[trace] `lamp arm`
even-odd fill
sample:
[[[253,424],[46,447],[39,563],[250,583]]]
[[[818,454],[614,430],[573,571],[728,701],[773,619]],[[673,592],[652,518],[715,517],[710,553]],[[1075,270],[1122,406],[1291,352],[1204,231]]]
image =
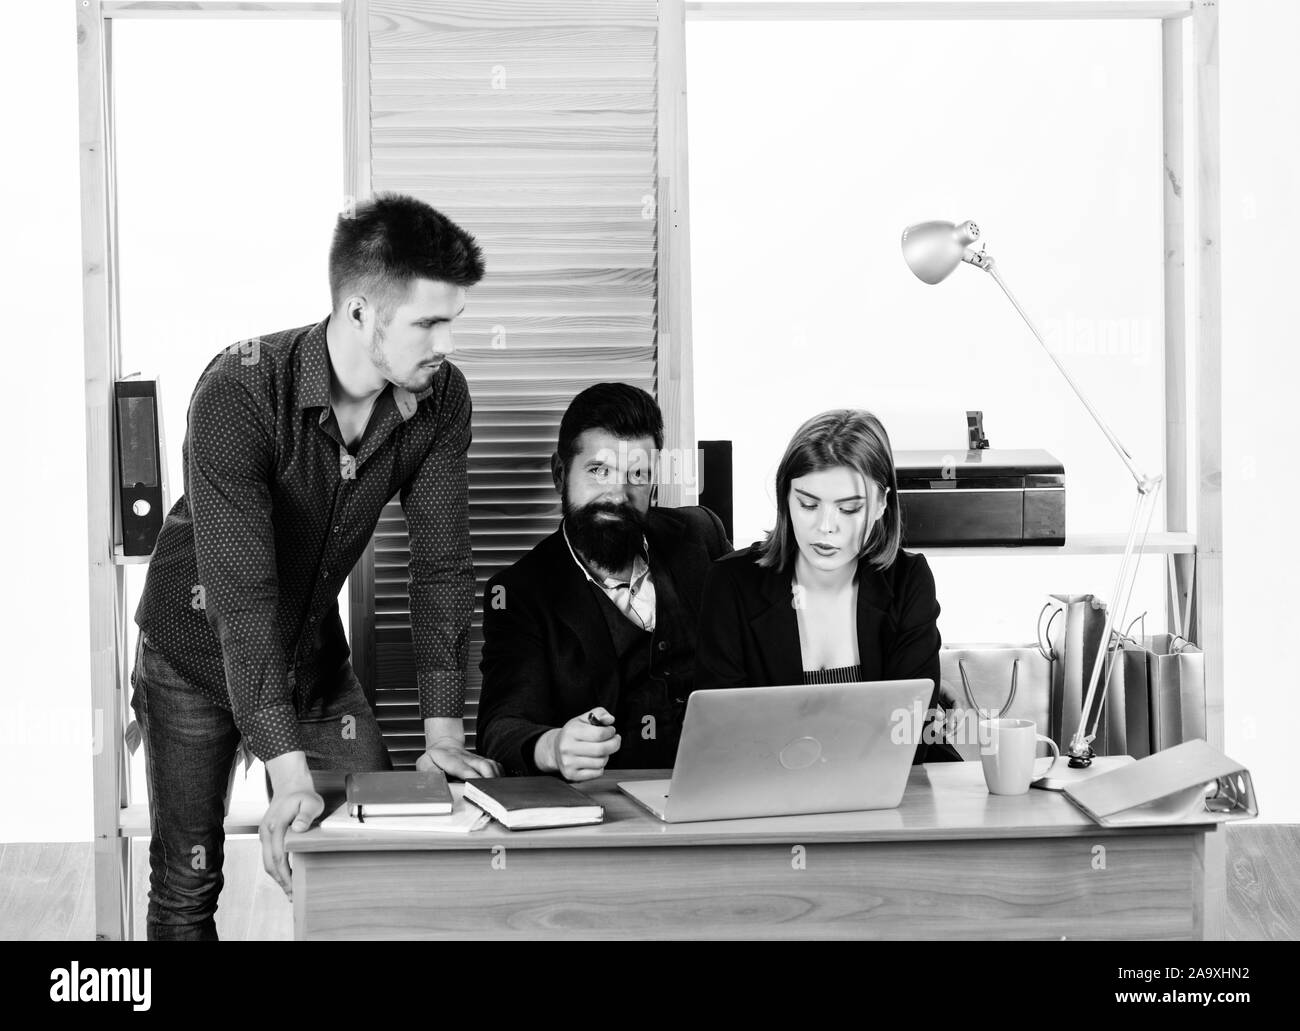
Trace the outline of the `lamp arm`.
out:
[[[1137,469],[1130,454],[1105,422],[1055,353],[1049,348],[1040,332],[1010,290],[996,268],[992,256],[970,251],[965,260],[989,273],[1003,291],[1047,354],[1061,373],[1122,460],[1137,484],[1139,491],[1144,493],[1155,484]],[[980,260],[971,260],[975,256]]]
[[[1019,303],[997,270],[992,256],[968,247],[962,259],[988,273],[1002,290],[1126,466],[1136,483],[1138,494],[1114,588],[1113,602],[1108,608],[1103,634],[1093,668],[1079,723],[1068,750],[1072,765],[1087,766],[1092,757],[1091,742],[1095,740],[1102,713],[1099,705],[1090,733],[1086,725],[1096,695],[1120,601],[1123,597],[1123,619],[1127,617],[1128,604],[1136,581],[1137,571],[1163,475],[1147,477],[1136,466],[1131,455],[1102,418],[1056,354],[1051,350],[1028,314]],[[1143,506],[1149,506],[1140,546],[1136,538]]]
[[[1090,744],[1096,738],[1107,694],[1108,683],[1102,685],[1102,701],[1093,720],[1091,730],[1085,725],[1094,703],[1117,615],[1120,626],[1126,626],[1128,610],[1150,522],[1154,514],[1160,484],[1164,477],[1156,477],[1153,488],[1146,491],[1139,490],[1112,596],[1115,601],[1108,609],[1100,643],[1081,712],[1080,722],[1068,748],[1070,758],[1086,760],[1079,765],[1086,765],[1091,756]],[[1137,539],[1137,531],[1144,506],[1148,510],[1142,532],[1141,544]]]

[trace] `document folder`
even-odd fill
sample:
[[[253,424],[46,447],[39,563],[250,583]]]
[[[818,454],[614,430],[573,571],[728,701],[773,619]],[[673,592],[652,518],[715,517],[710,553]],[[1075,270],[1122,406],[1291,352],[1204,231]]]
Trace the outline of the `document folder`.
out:
[[[1259,815],[1249,770],[1199,738],[1161,751],[1114,770],[1065,787],[1064,794],[1079,808],[1102,826],[1112,827],[1185,822],[1203,823],[1249,818]]]

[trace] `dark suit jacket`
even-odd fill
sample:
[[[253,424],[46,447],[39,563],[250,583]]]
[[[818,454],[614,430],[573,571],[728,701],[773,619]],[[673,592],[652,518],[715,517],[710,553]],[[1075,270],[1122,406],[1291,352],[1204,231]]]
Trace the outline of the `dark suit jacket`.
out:
[[[695,689],[801,684],[804,680],[797,616],[791,600],[792,569],[783,572],[759,566],[757,544],[723,557],[713,565],[704,590],[697,652]],[[858,647],[863,681],[925,678],[935,685],[928,708],[939,708],[940,656],[941,637],[936,622],[940,612],[933,576],[924,555],[900,551],[892,567],[882,572],[861,560],[856,621]],[[950,744],[920,742],[914,762],[960,760],[960,756]]]
[[[495,575],[485,587],[483,610],[482,686],[477,721],[477,745],[479,752],[501,763],[511,773],[533,772],[532,754],[537,736],[598,705],[616,711],[619,678],[611,632],[593,590],[574,561],[559,529],[511,566]],[[688,634],[694,635],[705,579],[713,559],[731,550],[719,517],[704,507],[650,508],[646,533],[653,577],[659,564],[665,564],[685,612],[682,623]],[[683,678],[683,691],[689,691],[690,676]]]

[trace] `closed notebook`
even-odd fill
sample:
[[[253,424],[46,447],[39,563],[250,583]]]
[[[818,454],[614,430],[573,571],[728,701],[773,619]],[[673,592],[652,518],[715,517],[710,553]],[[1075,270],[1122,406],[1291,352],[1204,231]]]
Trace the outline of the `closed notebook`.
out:
[[[595,824],[604,821],[604,808],[564,781],[549,776],[470,779],[465,782],[465,798],[511,830]]]
[[[423,771],[390,771],[351,773],[345,778],[345,792],[349,815],[361,820],[371,817],[448,815],[453,810],[453,797],[445,776],[440,770]]]
[[[478,807],[464,803],[462,785],[452,784],[450,788],[453,795],[453,810],[449,815],[391,816],[373,816],[363,820],[351,815],[346,805],[340,806],[319,825],[322,830],[348,832],[354,835],[393,832],[409,835],[467,834],[479,830],[491,821]]]
[[[1258,813],[1249,770],[1201,739],[1168,748],[1104,774],[1100,774],[1064,788],[1064,793],[1075,805],[1103,826],[1125,826],[1187,822],[1205,822],[1252,817]]]

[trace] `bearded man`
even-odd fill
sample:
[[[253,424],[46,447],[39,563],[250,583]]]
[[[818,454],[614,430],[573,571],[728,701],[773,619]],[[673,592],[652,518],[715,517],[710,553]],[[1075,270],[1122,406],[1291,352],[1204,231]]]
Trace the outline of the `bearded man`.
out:
[[[712,561],[732,550],[716,514],[703,507],[659,508],[651,505],[658,469],[681,464],[663,462],[663,418],[657,403],[644,390],[622,383],[599,383],[575,396],[563,418],[551,463],[553,482],[563,501],[561,527],[487,584],[483,598],[482,686],[476,737],[481,753],[513,774],[556,773],[571,781],[591,780],[610,768],[669,768],[674,762],[687,699],[694,686],[696,627],[704,581]]]

